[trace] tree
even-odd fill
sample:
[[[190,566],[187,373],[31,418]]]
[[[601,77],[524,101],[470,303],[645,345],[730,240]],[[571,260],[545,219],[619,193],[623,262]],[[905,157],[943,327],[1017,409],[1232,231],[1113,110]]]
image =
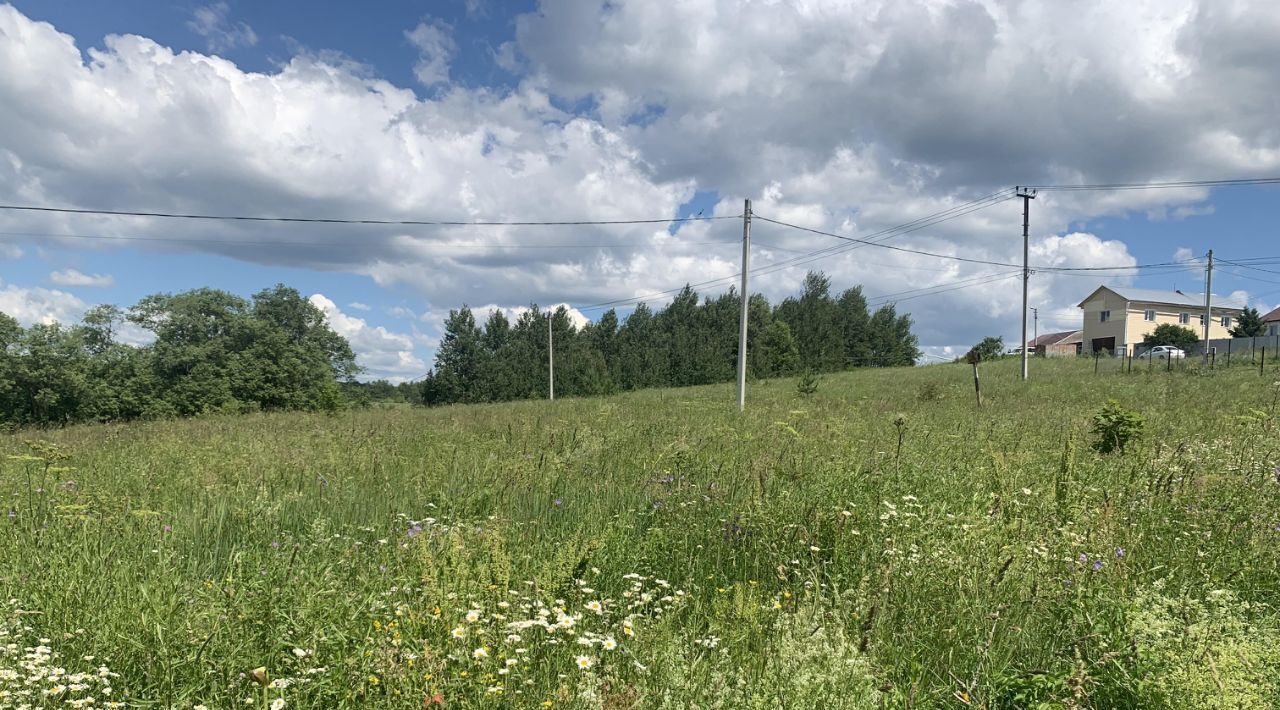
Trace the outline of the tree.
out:
[[[995,336],[986,336],[970,351],[975,353],[984,361],[994,359],[1000,356],[1004,350],[1003,338]]]
[[[1149,348],[1162,345],[1170,345],[1186,351],[1201,341],[1195,330],[1171,323],[1158,324],[1152,332],[1145,335],[1141,344]]]
[[[1246,307],[1236,321],[1236,325],[1228,331],[1233,338],[1258,337],[1266,335],[1266,327],[1259,312],[1254,308]]]

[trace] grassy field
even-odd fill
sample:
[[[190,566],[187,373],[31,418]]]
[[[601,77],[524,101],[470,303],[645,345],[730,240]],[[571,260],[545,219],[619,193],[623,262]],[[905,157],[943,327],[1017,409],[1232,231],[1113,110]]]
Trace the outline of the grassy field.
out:
[[[976,408],[967,365],[826,375],[807,398],[788,379],[752,385],[745,417],[734,412],[731,386],[643,392],[610,398],[447,408],[198,419],[3,435],[0,496],[0,706],[261,707],[851,708],[910,707],[1274,708],[1280,706],[1280,443],[1276,430],[1280,375],[1254,369],[1119,373],[1114,362],[1038,361],[1031,384],[1018,382],[1016,361],[983,365],[984,407]],[[1143,415],[1146,435],[1120,452],[1103,455],[1091,449],[1090,419],[1110,397]]]

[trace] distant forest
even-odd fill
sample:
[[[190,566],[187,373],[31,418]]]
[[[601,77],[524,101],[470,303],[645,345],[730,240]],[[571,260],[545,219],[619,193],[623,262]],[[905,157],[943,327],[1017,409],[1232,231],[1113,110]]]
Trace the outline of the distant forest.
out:
[[[281,285],[261,291],[248,300],[223,291],[208,289],[148,296],[126,311],[110,305],[94,307],[77,325],[37,324],[24,329],[9,315],[0,314],[0,424],[11,426],[58,424],[265,410],[333,410],[345,407],[357,365],[348,342],[328,327],[323,313],[293,289]],[[118,342],[120,328],[128,323],[149,332],[154,340],[143,347]]]
[[[420,382],[393,385],[385,381],[356,382],[360,369],[348,342],[329,327],[323,313],[294,289],[279,284],[247,299],[214,288],[149,296],[125,310],[107,304],[89,310],[78,325],[38,324],[23,328],[15,319],[0,312],[0,426],[7,427],[276,410],[332,411],[384,402],[434,405],[547,397],[548,314],[554,340],[556,396],[585,396],[652,387],[686,386],[729,381],[735,377],[740,300],[735,291],[703,300],[688,286],[657,313],[641,303],[622,323],[614,310],[578,329],[563,307],[549,314],[533,306],[511,323],[500,311],[490,312],[482,325],[466,307],[450,312],[432,371]],[[807,275],[801,294],[772,307],[763,296],[752,296],[749,306],[749,376],[755,378],[783,376],[803,371],[828,372],[856,367],[912,365],[919,353],[909,317],[886,305],[871,314],[859,287],[831,297],[829,280],[821,273]],[[146,346],[119,342],[123,327],[149,332]]]
[[[702,301],[688,285],[667,306],[655,313],[642,303],[621,323],[614,309],[606,312],[596,321],[576,329],[564,306],[549,314],[554,348],[556,396],[594,395],[653,387],[677,387],[730,381],[735,378],[741,298],[734,290]],[[909,315],[899,315],[891,304],[870,312],[859,286],[832,297],[829,278],[819,272],[808,273],[800,294],[772,307],[764,296],[754,294],[749,301],[748,375],[753,378],[785,376],[803,371],[830,372],[859,367],[909,366],[920,356]],[[429,406],[457,403],[495,402],[548,396],[548,314],[534,306],[522,312],[513,324],[501,311],[491,311],[482,325],[468,307],[450,311],[433,369],[420,384],[421,401]]]

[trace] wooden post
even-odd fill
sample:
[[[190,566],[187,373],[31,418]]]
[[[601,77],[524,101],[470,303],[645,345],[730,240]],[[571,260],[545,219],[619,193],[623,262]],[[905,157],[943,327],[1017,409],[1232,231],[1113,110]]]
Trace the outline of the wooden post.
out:
[[[971,350],[966,356],[966,360],[972,365],[976,399],[979,409],[982,405],[982,401],[980,389],[980,384],[978,367],[981,357],[975,350]]]
[[[1098,373],[1100,356],[1100,352],[1096,350],[1094,354],[1095,366],[1095,375]]]
[[[1266,346],[1265,345],[1262,347],[1260,364],[1259,368],[1260,376],[1264,375],[1265,369]]]
[[[1228,350],[1225,364],[1229,369],[1230,363],[1232,350],[1232,346],[1234,338],[1230,338],[1232,339],[1228,339]]]

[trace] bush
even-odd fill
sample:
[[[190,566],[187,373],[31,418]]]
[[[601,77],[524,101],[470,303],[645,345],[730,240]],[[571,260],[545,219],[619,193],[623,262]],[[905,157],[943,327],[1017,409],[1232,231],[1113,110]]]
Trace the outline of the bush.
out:
[[[815,393],[818,389],[819,381],[816,375],[812,370],[806,369],[799,378],[796,388],[798,393],[802,396],[809,396]]]
[[[1138,413],[1126,408],[1115,400],[1108,400],[1101,410],[1092,417],[1092,431],[1096,438],[1092,445],[1095,450],[1104,454],[1119,450],[1123,451],[1129,443],[1141,439],[1145,425],[1143,417]]]

